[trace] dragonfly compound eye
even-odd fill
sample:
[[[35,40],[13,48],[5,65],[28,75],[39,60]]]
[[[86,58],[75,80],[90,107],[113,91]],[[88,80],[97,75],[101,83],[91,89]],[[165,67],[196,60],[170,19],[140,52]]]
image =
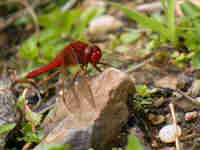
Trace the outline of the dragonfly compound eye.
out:
[[[93,50],[90,60],[91,60],[91,63],[98,63],[100,61],[102,54],[101,55],[101,50],[96,46],[95,46],[92,48]]]

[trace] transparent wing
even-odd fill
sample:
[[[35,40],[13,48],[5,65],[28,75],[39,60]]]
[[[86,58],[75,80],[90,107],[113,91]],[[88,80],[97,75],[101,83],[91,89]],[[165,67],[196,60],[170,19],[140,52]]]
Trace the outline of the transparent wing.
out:
[[[79,77],[81,77],[81,80],[80,78],[79,82],[78,86],[79,84],[79,89],[81,89],[80,92],[81,95],[85,97],[85,99],[89,105],[95,109],[96,107],[96,106],[93,93],[92,94],[92,90],[90,86],[88,81],[84,75],[83,75]]]
[[[65,93],[63,88],[63,100],[68,110],[75,115],[79,115],[79,116],[83,113],[85,109],[95,109],[96,107],[93,94],[89,84],[87,80],[86,81],[86,76],[87,72],[84,72],[83,68],[81,67],[76,54],[74,50],[71,51],[73,52],[68,55],[65,55],[65,60],[67,60],[67,62],[71,62],[70,65],[65,63],[63,64],[66,64],[61,67],[62,71],[61,70],[62,74],[63,86],[64,88],[64,81],[65,81],[67,76],[66,73],[66,69],[72,73],[73,75],[73,79],[72,86],[71,90],[73,94],[70,98],[68,94],[69,93]],[[75,80],[77,79],[78,76],[79,78],[79,80]]]

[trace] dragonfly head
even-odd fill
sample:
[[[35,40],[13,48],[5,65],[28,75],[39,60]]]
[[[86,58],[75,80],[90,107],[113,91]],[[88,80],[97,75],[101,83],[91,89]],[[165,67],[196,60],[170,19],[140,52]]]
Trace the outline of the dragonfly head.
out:
[[[85,56],[87,57],[87,61],[91,63],[92,64],[98,64],[102,56],[102,55],[101,51],[99,47],[95,45],[92,46],[87,48],[85,52]]]
[[[102,53],[99,47],[95,45],[91,47],[92,50],[90,58],[90,62],[94,64],[98,64],[102,56]]]

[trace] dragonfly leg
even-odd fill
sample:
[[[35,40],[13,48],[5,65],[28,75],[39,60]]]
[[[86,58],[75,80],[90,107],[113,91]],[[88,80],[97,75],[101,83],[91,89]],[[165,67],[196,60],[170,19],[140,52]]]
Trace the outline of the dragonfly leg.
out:
[[[100,72],[102,72],[100,68],[95,64],[91,64]]]
[[[14,86],[19,83],[28,83],[34,87],[34,88],[39,89],[35,81],[33,80],[14,80],[10,86],[10,89],[13,89]]]
[[[80,73],[80,69],[78,72],[77,71],[72,80],[72,89],[73,93],[77,100],[79,100],[79,99],[76,93],[75,86],[75,81],[77,77]],[[62,80],[62,84],[63,86],[62,90],[63,94],[63,98],[62,98],[64,103],[67,109],[68,108],[69,109],[67,105],[71,103],[70,102],[66,103],[64,95],[64,80]]]
[[[80,70],[77,72],[76,73],[73,78],[72,80],[74,85],[76,79],[80,73],[81,71]]]

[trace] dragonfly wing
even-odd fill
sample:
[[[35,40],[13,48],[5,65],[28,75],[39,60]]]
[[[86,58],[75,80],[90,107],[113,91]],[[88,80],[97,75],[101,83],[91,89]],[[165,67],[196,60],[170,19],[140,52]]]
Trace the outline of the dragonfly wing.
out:
[[[87,67],[85,66],[81,68],[84,74],[85,72],[86,74],[80,76],[81,78],[81,80],[79,80],[79,89],[78,93],[79,93],[83,96],[85,97],[82,99],[86,99],[89,104],[94,108],[96,108],[94,97],[94,96],[91,89],[89,84],[87,80],[86,79],[85,75],[87,74],[87,69],[86,71]],[[75,61],[79,64],[80,64],[79,60],[75,52],[76,51],[72,51],[72,54],[75,59]],[[76,75],[75,78],[77,75],[76,73]]]
[[[70,80],[66,78],[69,76],[69,75],[66,70],[65,66],[61,66],[61,74],[62,90],[62,99],[65,105],[65,106],[69,112],[70,111],[72,113],[73,113],[79,109],[80,109],[80,99],[78,95],[77,94],[76,90],[74,86],[74,83],[70,84],[68,84],[65,82]],[[66,88],[70,87],[72,85],[71,91],[73,92],[70,92],[74,94],[70,95],[69,93],[64,93],[66,92],[65,89]],[[73,100],[75,101],[72,101]]]
[[[80,99],[77,91],[75,88],[74,83],[70,84],[68,82],[68,84],[65,82],[70,81],[67,77],[69,77],[69,73],[66,71],[72,72],[70,73],[74,74],[78,73],[78,70],[72,69],[75,67],[79,64],[77,59],[76,56],[72,50],[68,47],[68,50],[67,48],[65,52],[64,50],[62,54],[64,58],[63,61],[65,62],[62,64],[60,68],[61,69],[61,73],[62,91],[62,99],[65,106],[68,112],[72,114],[70,115],[73,115],[78,116],[75,114],[80,113],[81,113]],[[67,87],[71,87],[72,85],[71,91],[72,92],[68,91],[70,93],[64,93],[67,91],[63,90]]]
[[[96,106],[93,93],[88,81],[86,80],[85,76],[81,76],[81,78],[78,83],[79,89],[80,89],[79,92],[83,97],[83,99],[87,101],[87,103],[95,109],[96,107]]]
[[[63,88],[64,86],[64,81],[67,81],[64,79],[67,75],[66,74],[66,69],[72,73],[74,77],[73,80],[72,87],[71,89],[73,94],[73,98],[68,98],[68,93],[65,93],[64,95],[64,87],[63,90],[63,100],[66,106],[67,110],[68,110],[72,113],[79,118],[83,118],[81,117],[85,109],[94,108],[96,108],[95,103],[93,96],[92,91],[87,80],[86,80],[84,75],[82,76],[80,75],[81,71],[84,71],[83,68],[79,67],[81,66],[80,61],[79,63],[78,57],[75,51],[71,48],[71,50],[69,47],[70,53],[68,50],[68,53],[64,53],[64,59],[65,63],[62,63],[65,65],[61,66],[62,72],[63,79],[62,77]],[[75,82],[77,77],[78,75],[81,79],[76,82]],[[73,69],[77,66],[80,68],[77,69]],[[84,102],[88,101],[87,102],[87,103]]]

